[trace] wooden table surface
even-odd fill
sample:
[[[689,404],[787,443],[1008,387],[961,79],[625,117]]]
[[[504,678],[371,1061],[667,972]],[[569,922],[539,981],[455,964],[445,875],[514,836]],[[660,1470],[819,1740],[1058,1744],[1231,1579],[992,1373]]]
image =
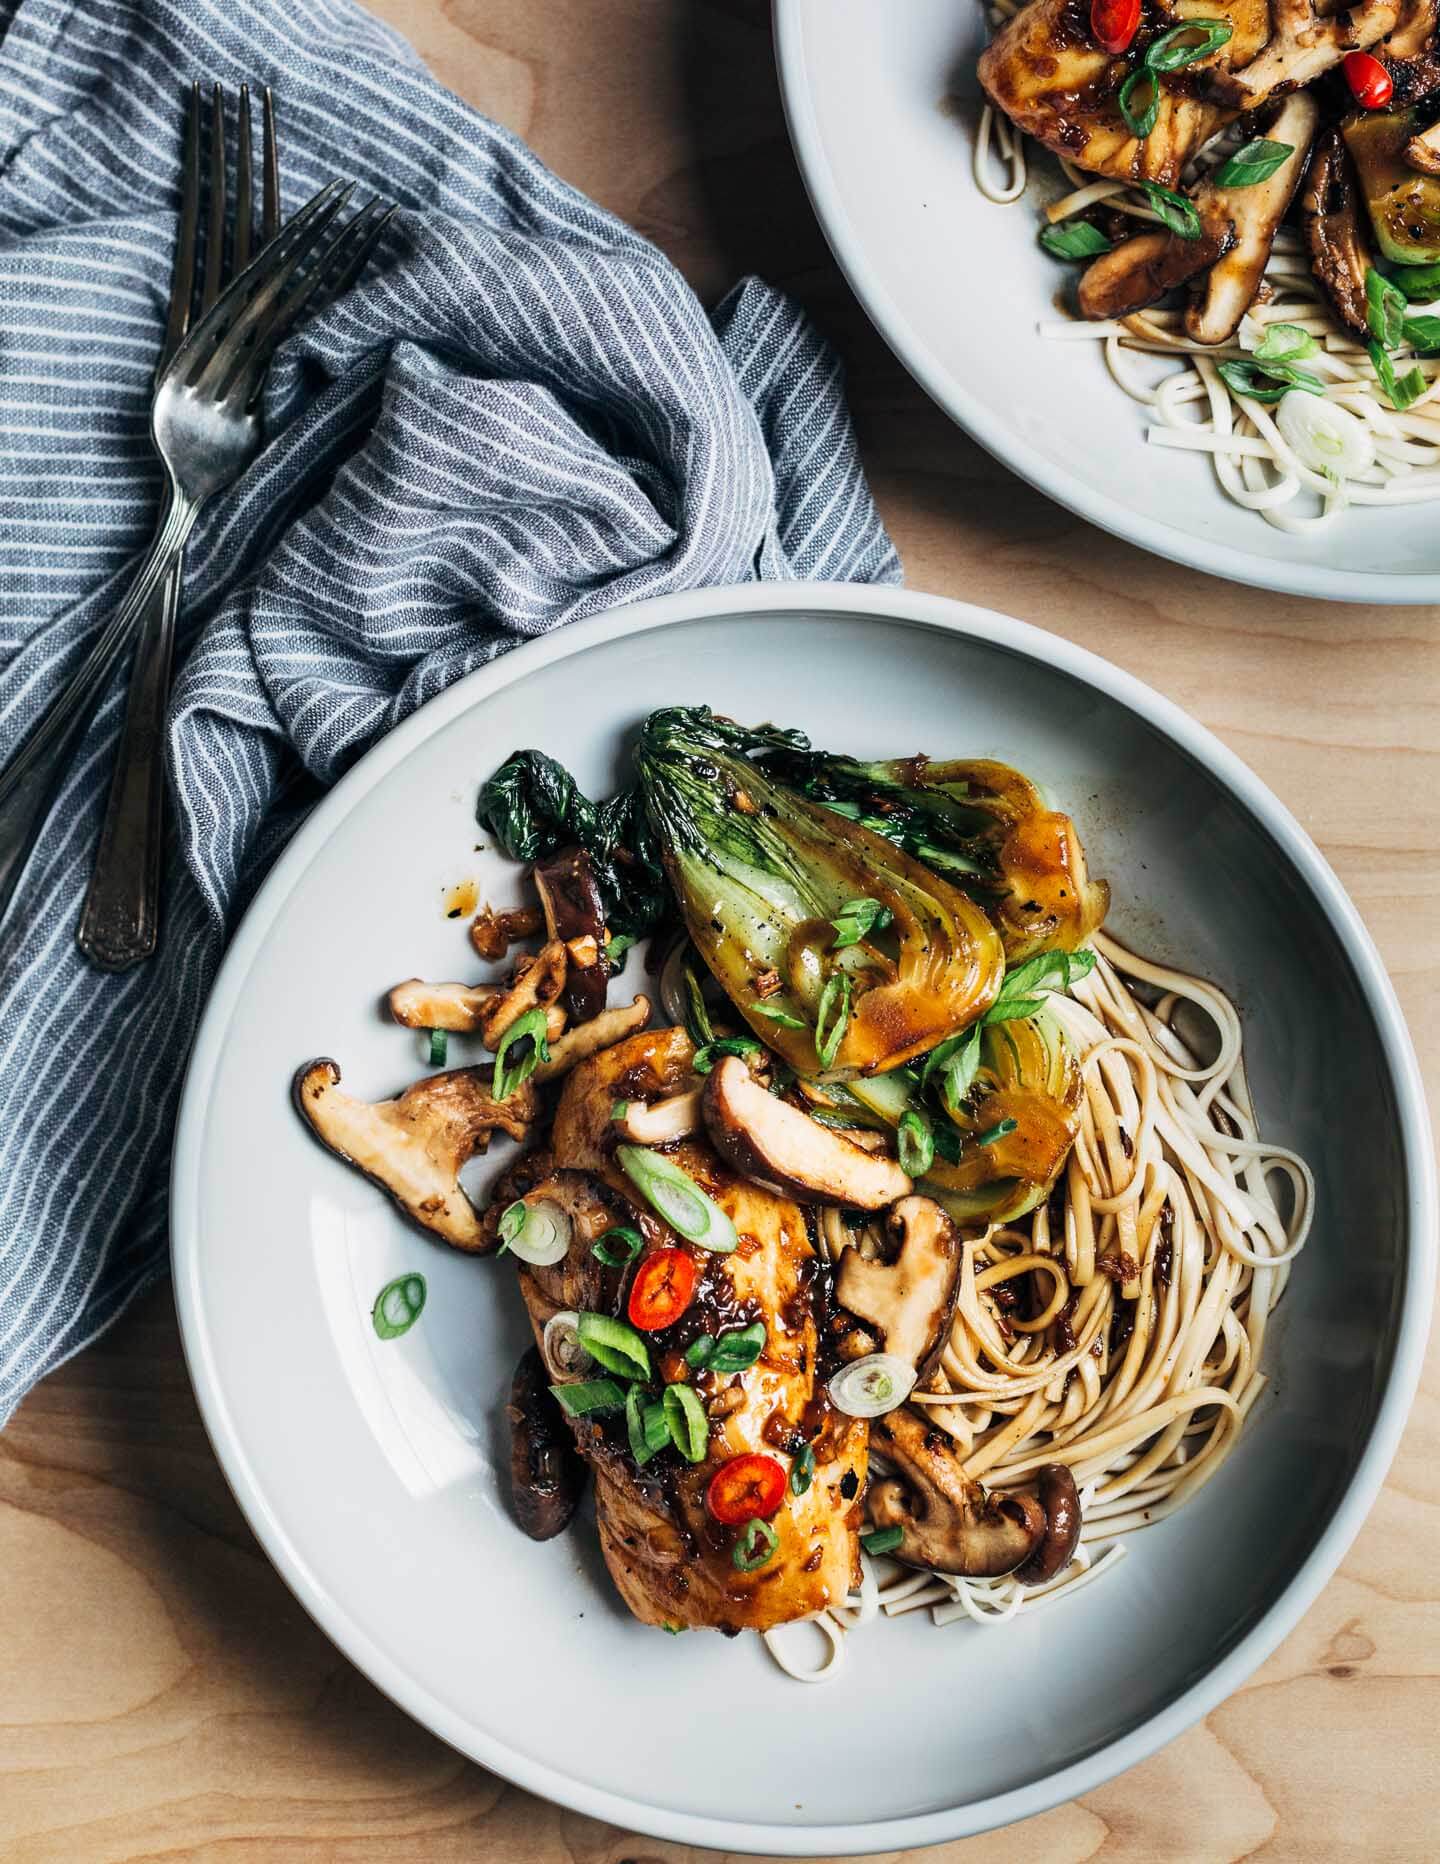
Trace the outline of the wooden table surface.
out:
[[[989,604],[1078,641],[1162,689],[1228,742],[1299,816],[1341,874],[1378,941],[1416,1035],[1433,1103],[1440,1080],[1440,612],[1331,606],[1252,593],[1162,563],[1085,526],[1008,475],[925,401],[870,328],[831,262],[789,153],[773,71],[766,0],[380,0],[445,83],[526,138],[554,168],[659,242],[708,301],[749,271],[795,293],[844,353],[869,475],[914,587]],[[6,1860],[263,1859],[598,1864],[704,1856],[621,1832],[539,1802],[470,1764],[404,1717],[340,1656],[291,1598],[245,1527],[214,1461],[190,1393],[167,1286],[32,1396],[0,1439],[0,1858]],[[949,1864],[1025,1860],[1421,1859],[1440,1853],[1440,1378],[1436,1352],[1386,1488],[1349,1557],[1305,1621],[1247,1686],[1162,1754],[1079,1801],[1012,1829],[923,1854]]]

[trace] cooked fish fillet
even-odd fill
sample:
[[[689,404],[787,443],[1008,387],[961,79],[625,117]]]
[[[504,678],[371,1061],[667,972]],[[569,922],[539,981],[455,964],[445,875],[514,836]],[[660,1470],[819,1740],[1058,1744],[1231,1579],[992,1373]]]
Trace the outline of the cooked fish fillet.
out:
[[[601,1543],[612,1578],[633,1613],[646,1623],[736,1630],[767,1628],[808,1615],[842,1599],[858,1577],[859,1496],[865,1480],[867,1428],[829,1408],[817,1370],[817,1350],[829,1283],[799,1206],[735,1176],[700,1138],[689,1138],[665,1150],[726,1211],[739,1233],[739,1246],[729,1257],[693,1249],[702,1274],[692,1305],[675,1327],[650,1335],[652,1353],[665,1380],[693,1381],[710,1417],[710,1441],[704,1462],[688,1466],[670,1449],[639,1470],[629,1452],[623,1419],[576,1420],[576,1441],[593,1466]],[[682,1241],[639,1201],[614,1158],[616,1100],[663,1098],[691,1084],[693,1047],[682,1029],[634,1035],[577,1067],[565,1083],[548,1154],[521,1163],[500,1195],[555,1195],[570,1210],[574,1227],[570,1253],[552,1268],[523,1267],[520,1282],[538,1336],[553,1313],[572,1307],[622,1314],[632,1270],[607,1268],[590,1253],[590,1242],[608,1225],[622,1221],[640,1230],[648,1251]],[[754,1450],[773,1457],[787,1470],[805,1441],[814,1442],[815,1479],[803,1495],[789,1493],[771,1523],[780,1540],[772,1559],[751,1574],[737,1570],[732,1557],[739,1530],[714,1521],[704,1506],[709,1479],[728,1458]],[[732,1376],[688,1371],[682,1349],[696,1334],[743,1326],[760,1317],[766,1323],[767,1347],[756,1365]]]
[[[1165,78],[1155,127],[1143,141],[1132,136],[1119,110],[1118,95],[1129,66],[1096,46],[1090,34],[1088,0],[1033,0],[998,31],[979,61],[978,76],[991,101],[1021,130],[1082,169],[1123,181],[1146,179],[1174,188],[1189,157],[1235,115],[1198,96],[1209,70],[1247,64],[1265,44],[1270,32],[1268,0],[1190,0],[1157,20],[1162,31],[1191,18],[1224,19],[1234,28],[1231,40],[1214,55]]]

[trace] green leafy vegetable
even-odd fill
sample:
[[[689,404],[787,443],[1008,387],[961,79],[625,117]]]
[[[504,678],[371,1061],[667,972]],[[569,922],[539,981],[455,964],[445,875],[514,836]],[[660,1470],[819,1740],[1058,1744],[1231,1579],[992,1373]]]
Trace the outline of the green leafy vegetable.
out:
[[[1246,143],[1213,171],[1210,180],[1220,188],[1233,189],[1254,185],[1270,178],[1294,152],[1294,147],[1268,138],[1257,138]]]
[[[683,981],[686,1001],[686,1026],[693,1042],[700,1048],[714,1041],[714,1030],[705,1004],[700,980],[693,966],[687,961],[682,968]]]
[[[1202,227],[1199,215],[1193,203],[1184,196],[1157,183],[1143,180],[1136,184],[1164,225],[1181,238],[1194,241],[1201,237]]]
[[[1407,300],[1402,292],[1374,267],[1367,269],[1365,285],[1366,295],[1366,321],[1372,337],[1389,350],[1397,347],[1402,339]]]
[[[377,1295],[371,1310],[372,1325],[377,1336],[383,1341],[402,1337],[415,1324],[424,1308],[427,1296],[427,1289],[424,1277],[416,1273],[407,1273],[387,1283]]]
[[[1054,257],[1064,260],[1077,260],[1101,255],[1112,250],[1112,244],[1099,229],[1087,221],[1072,219],[1046,227],[1039,236],[1041,246]]]
[[[1255,348],[1254,357],[1259,362],[1295,363],[1318,352],[1320,346],[1314,336],[1297,325],[1280,322],[1267,325],[1263,338]]]
[[[493,1074],[493,1091],[496,1099],[503,1101],[528,1079],[540,1062],[549,1060],[546,1010],[536,1007],[525,1012],[515,1020],[500,1039],[496,1052]],[[512,1052],[517,1049],[521,1051],[512,1061]]]
[[[767,1564],[778,1548],[779,1540],[777,1532],[768,1522],[757,1518],[746,1523],[739,1536],[732,1551],[732,1563],[738,1571],[749,1573]]]
[[[693,1388],[685,1384],[668,1384],[663,1395],[664,1416],[671,1439],[684,1458],[692,1464],[703,1460],[708,1446],[709,1427],[703,1406]]]
[[[801,1031],[807,1030],[808,1026],[803,1019],[797,1017],[781,1008],[762,1001],[755,1001],[748,1006],[750,1015],[757,1015],[768,1020],[785,1029]]]
[[[1257,360],[1224,360],[1217,364],[1218,373],[1232,391],[1261,403],[1276,403],[1294,387],[1319,395],[1324,393],[1323,383],[1313,374],[1292,365],[1276,361],[1262,363]]]
[[[713,1040],[697,1050],[692,1063],[694,1072],[707,1076],[721,1058],[729,1056],[744,1058],[764,1053],[764,1045],[752,1037],[726,1037]]]
[[[642,1335],[626,1322],[599,1313],[581,1313],[578,1318],[577,1332],[580,1342],[597,1362],[607,1370],[629,1379],[648,1379],[652,1373],[648,1349]]]
[[[861,942],[873,932],[882,930],[893,922],[891,911],[873,898],[857,898],[847,902],[831,921],[835,933],[831,948],[838,951]]]
[[[860,1544],[865,1551],[873,1556],[883,1555],[891,1552],[902,1544],[904,1537],[904,1529],[897,1525],[875,1530],[860,1536]]]
[[[919,1110],[910,1107],[901,1117],[898,1128],[898,1158],[902,1170],[912,1178],[923,1177],[929,1169],[935,1155],[935,1142],[930,1122]]]
[[[626,1392],[614,1379],[604,1379],[550,1385],[549,1390],[568,1415],[579,1417],[622,1410],[626,1403]]]
[[[1416,367],[1398,378],[1392,360],[1380,343],[1372,339],[1366,347],[1381,386],[1396,411],[1404,411],[1424,394],[1429,385],[1423,371]]]
[[[1160,101],[1160,87],[1157,74],[1143,63],[1130,73],[1123,82],[1118,97],[1118,103],[1121,115],[1132,135],[1142,140],[1148,136],[1154,128],[1158,117]]]
[[[1042,953],[1006,971],[998,997],[981,1018],[983,1023],[998,1023],[1029,1015],[1043,1006],[1043,998],[1033,994],[1041,990],[1062,992],[1094,970],[1096,959],[1092,950],[1074,952],[1056,951]]]
[[[591,1246],[591,1253],[606,1266],[617,1267],[627,1264],[638,1256],[644,1245],[640,1233],[633,1228],[621,1226],[606,1231]]]
[[[1205,18],[1187,21],[1157,36],[1145,49],[1143,64],[1154,72],[1165,73],[1177,70],[1196,62],[1223,47],[1233,37],[1233,26],[1225,20]]]

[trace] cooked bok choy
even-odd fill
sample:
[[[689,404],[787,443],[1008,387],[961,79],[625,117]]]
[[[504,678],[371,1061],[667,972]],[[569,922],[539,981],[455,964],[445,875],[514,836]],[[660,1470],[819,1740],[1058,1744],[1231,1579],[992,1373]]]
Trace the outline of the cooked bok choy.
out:
[[[666,709],[649,716],[635,754],[646,815],[694,945],[751,1029],[801,1074],[849,1077],[889,1071],[964,1030],[992,1003],[1000,987],[1004,962],[1000,938],[976,903],[885,837],[776,783],[750,756],[760,750],[801,751],[804,738],[769,727],[746,729],[699,707]]]
[[[1007,961],[1014,964],[1045,950],[1077,950],[1102,923],[1109,903],[1108,886],[1088,879],[1084,850],[1071,819],[1047,808],[1037,787],[1019,771],[993,760],[931,761],[922,756],[873,762],[787,747],[769,753],[761,760],[768,774],[812,800],[890,840],[969,895],[984,910],[1003,940]]]

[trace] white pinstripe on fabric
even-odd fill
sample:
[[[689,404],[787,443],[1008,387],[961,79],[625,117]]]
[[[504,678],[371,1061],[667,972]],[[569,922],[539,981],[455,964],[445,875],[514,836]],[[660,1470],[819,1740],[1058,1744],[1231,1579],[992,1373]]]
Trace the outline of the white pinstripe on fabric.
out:
[[[649,243],[549,173],[529,149],[436,85],[398,35],[345,0],[0,0],[0,707],[0,754],[17,742],[107,617],[151,522],[161,479],[148,442],[148,383],[165,316],[175,224],[183,92],[191,79],[276,86],[288,212],[336,173],[402,208],[362,284],[295,335],[274,366],[265,399],[269,448],[249,474],[204,514],[190,544],[169,757],[174,822],[161,953],[141,970],[105,978],[84,967],[73,940],[124,703],[117,683],[80,746],[0,937],[0,1424],[32,1383],[100,1333],[162,1268],[168,1140],[185,1053],[233,918],[313,797],[384,731],[455,679],[529,637],[618,603],[685,587],[772,577],[898,581],[899,568],[860,473],[835,357],[791,301],[749,278],[708,315],[671,265]]]

